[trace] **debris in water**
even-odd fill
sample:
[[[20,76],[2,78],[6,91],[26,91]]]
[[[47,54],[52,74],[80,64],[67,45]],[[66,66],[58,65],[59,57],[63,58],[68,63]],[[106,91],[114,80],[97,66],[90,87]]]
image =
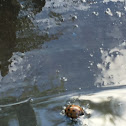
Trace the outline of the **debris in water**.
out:
[[[77,19],[77,16],[76,15],[72,15],[72,19],[73,21]]]
[[[67,80],[67,78],[65,77],[61,77],[60,80],[66,82]]]
[[[77,23],[76,25],[74,25],[75,28],[79,28],[78,27]]]
[[[97,12],[93,12],[91,13],[97,16],[100,14]]]
[[[121,17],[122,15],[122,13],[118,11],[116,11],[116,15],[117,13],[118,17]]]
[[[105,12],[107,14],[111,16],[113,16],[113,14],[110,9],[111,8],[107,8]]]

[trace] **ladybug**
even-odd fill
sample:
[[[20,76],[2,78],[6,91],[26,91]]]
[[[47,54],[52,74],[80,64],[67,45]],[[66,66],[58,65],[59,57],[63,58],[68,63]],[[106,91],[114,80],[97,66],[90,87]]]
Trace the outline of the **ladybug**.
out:
[[[84,111],[83,108],[79,107],[81,106],[75,105],[68,105],[65,110],[65,114],[66,116],[71,118],[74,119],[78,118],[79,116],[84,115]]]

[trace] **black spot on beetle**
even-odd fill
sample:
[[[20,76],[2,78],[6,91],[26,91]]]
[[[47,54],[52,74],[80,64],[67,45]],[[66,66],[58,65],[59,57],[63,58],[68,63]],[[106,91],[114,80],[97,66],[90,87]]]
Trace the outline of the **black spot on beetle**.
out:
[[[85,114],[83,110],[80,114],[80,115],[84,115]]]
[[[81,112],[80,115],[84,115],[84,112]]]
[[[70,111],[70,109],[67,110]]]
[[[75,110],[71,110],[74,112],[75,112]]]

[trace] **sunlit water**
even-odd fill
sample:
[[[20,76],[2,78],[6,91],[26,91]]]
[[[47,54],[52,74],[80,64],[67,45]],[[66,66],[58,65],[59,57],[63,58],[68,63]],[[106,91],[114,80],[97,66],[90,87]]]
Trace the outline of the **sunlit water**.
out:
[[[126,83],[126,34],[126,4],[125,0],[70,0],[72,1],[64,0],[47,0],[46,2],[36,1],[29,1],[19,0],[8,3],[10,2],[2,1],[0,4],[0,12],[2,19],[0,22],[0,96],[0,126],[119,126],[125,126],[126,120],[125,110],[126,104],[126,91],[125,87]],[[69,104],[77,104],[84,108],[87,114],[73,121],[64,115],[64,107]]]
[[[3,116],[1,118],[1,125],[4,126],[8,125],[11,126],[26,126],[30,125],[33,126],[37,125],[38,126],[48,125],[53,126],[91,126],[95,125],[100,126],[116,126],[121,125],[119,126],[124,126],[126,121],[126,96],[125,87],[121,88],[122,87],[117,87],[120,89],[109,89],[100,91],[91,91],[92,93],[88,92],[72,93],[68,95],[52,96],[52,98],[44,97],[34,98],[32,99],[28,102],[21,104],[16,105],[16,104],[10,107],[9,106],[4,108],[4,106],[1,107],[1,113],[3,113]],[[74,104],[79,105],[85,109],[86,113],[86,114],[82,116],[75,120],[72,120],[64,115],[64,108],[69,104]]]
[[[83,93],[77,94],[76,93],[74,97],[74,94],[58,97],[53,98],[47,101],[40,102],[37,104],[33,105],[39,125],[47,125],[68,126],[72,125],[79,126],[91,126],[95,125],[100,126],[110,126],[119,125],[124,126],[126,121],[125,108],[126,103],[125,102],[126,99],[125,94],[125,89],[115,89],[117,90],[112,90],[104,91],[96,93],[86,94],[83,95]],[[62,113],[63,108],[68,104],[76,104],[82,106],[85,110],[87,114],[79,118],[75,121],[72,121],[64,116]]]

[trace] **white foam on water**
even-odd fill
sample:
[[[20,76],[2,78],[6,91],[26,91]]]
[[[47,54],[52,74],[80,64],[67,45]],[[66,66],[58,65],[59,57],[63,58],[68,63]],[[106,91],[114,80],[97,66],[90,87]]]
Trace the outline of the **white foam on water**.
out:
[[[106,3],[112,1],[112,2],[116,2],[120,1],[121,2],[125,2],[125,0],[103,0],[103,3]]]
[[[67,0],[59,0],[51,1],[47,0],[46,3],[46,4],[43,10],[47,9],[53,5],[53,6],[55,9],[55,11],[60,13],[61,12],[65,12],[69,10],[71,11],[75,11],[77,8],[77,10],[81,10],[85,11],[91,7],[88,5],[82,4],[85,3],[85,0],[82,1],[82,3],[80,3],[76,0],[76,2],[75,3],[72,1],[67,2],[69,1]],[[73,4],[74,4],[76,5],[74,7]]]
[[[23,60],[23,58],[22,58],[24,55],[24,53],[16,52],[18,53],[13,53],[12,57],[8,60],[12,63],[9,65],[9,72],[11,73],[17,70],[18,68],[17,64],[20,64]]]
[[[102,62],[97,64],[97,67],[99,70],[100,71],[96,79],[95,84],[96,86],[103,85],[101,86],[116,85],[126,85],[126,52],[125,45],[126,47],[126,43],[125,41],[120,45],[119,46],[119,47],[112,48],[110,51],[105,50],[101,49],[101,56]]]
[[[95,15],[98,16],[99,14],[99,13],[94,11],[94,12],[91,13]]]
[[[83,101],[88,101],[88,100],[95,105],[96,105],[93,109],[89,107],[89,108],[86,112],[91,114],[91,117],[89,118],[80,118],[79,121],[83,124],[82,126],[88,125],[89,126],[116,126],[120,125],[121,126],[125,126],[126,114],[126,108],[125,110],[126,102],[126,89],[112,89],[114,90],[109,90],[95,93],[91,95],[87,95],[75,96],[71,97],[74,99],[80,99],[78,100],[85,102]],[[90,107],[90,103],[89,101],[89,105]],[[109,111],[107,112],[105,111]],[[110,114],[109,112],[110,111]]]

